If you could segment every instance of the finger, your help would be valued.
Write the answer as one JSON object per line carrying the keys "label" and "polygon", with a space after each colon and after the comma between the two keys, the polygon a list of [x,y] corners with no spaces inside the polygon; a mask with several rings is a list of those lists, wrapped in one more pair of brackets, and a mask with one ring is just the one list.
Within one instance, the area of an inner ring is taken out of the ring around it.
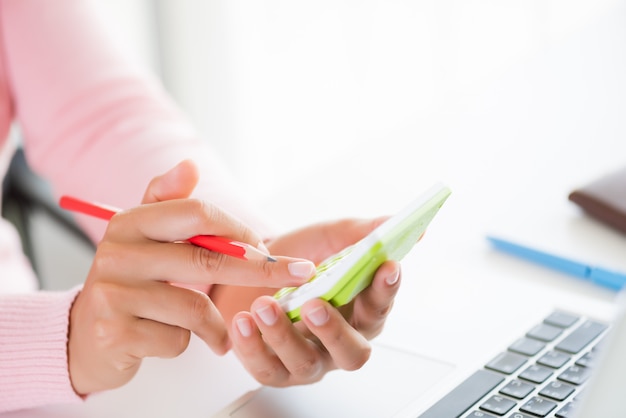
{"label": "finger", "polygon": [[92,267],[93,275],[109,275],[114,274],[117,279],[129,282],[150,280],[165,281],[190,284],[225,284],[276,288],[299,285],[310,279],[315,273],[315,265],[310,261],[296,258],[277,256],[275,262],[245,260],[210,251],[187,243],[118,243],[105,241],[99,245]]}
{"label": "finger", "polygon": [[142,204],[189,197],[199,181],[199,175],[198,168],[192,160],[184,160],[171,169],[167,172],[154,178],[149,184],[142,200]]}
{"label": "finger", "polygon": [[386,319],[392,308],[394,299],[399,289],[401,276],[400,262],[392,261],[387,261],[379,267],[370,286],[363,291],[355,298],[351,318],[351,324],[369,340],[379,334],[382,330]]}
{"label": "finger", "polygon": [[332,358],[336,367],[346,370],[356,370],[362,367],[369,358],[371,353],[371,347],[367,339],[350,325],[346,321],[339,311],[326,302],[320,299],[314,299],[304,304],[301,310],[303,320],[309,329],[320,341]]}
{"label": "finger", "polygon": [[263,296],[254,301],[251,308],[253,317],[266,343],[280,359],[282,363],[289,373],[291,380],[298,383],[319,381],[327,368],[329,359],[324,357],[319,347],[300,333],[280,308],[276,300],[268,296]]}
{"label": "finger", "polygon": [[117,213],[108,225],[105,238],[111,237],[115,240],[129,242],[151,240],[161,242],[183,241],[197,235],[216,235],[247,243],[256,247],[260,245],[262,241],[261,237],[248,228],[241,222],[224,211],[213,205],[197,199],[176,199],[166,201],[142,205]]}
{"label": "finger", "polygon": [[145,282],[138,285],[134,284],[113,282],[96,282],[89,287],[95,301],[105,308],[110,307],[116,315],[122,314],[128,317],[149,320],[144,324],[150,324],[150,321],[174,327],[192,331],[208,344],[216,353],[221,354],[229,350],[229,342],[227,330],[220,313],[206,294],[190,289],[182,288],[161,282]]}
{"label": "finger", "polygon": [[240,312],[233,317],[231,333],[231,337],[233,341],[233,349],[243,365],[250,374],[259,382],[265,385],[278,387],[288,385],[290,381],[288,371],[274,351],[267,345],[263,339],[254,319],[250,313],[246,312]]}
{"label": "finger", "polygon": [[[133,377],[139,369],[143,358],[150,357],[173,358],[184,352],[190,340],[190,332],[182,328],[144,319],[127,317],[124,321],[117,320],[101,319],[85,333],[94,333],[90,336],[93,342],[98,342],[95,346],[89,344],[89,352],[83,353],[74,349],[71,354],[70,368],[73,384],[78,393],[85,394],[121,386]],[[78,367],[75,360],[77,356],[83,358],[88,367]],[[95,373],[95,377],[89,377],[90,373]],[[75,343],[75,337],[69,344]]]}
{"label": "finger", "polygon": [[146,294],[146,303],[134,308],[134,313],[137,317],[151,319],[157,322],[189,330],[195,334],[201,339],[217,354],[224,354],[230,349],[230,342],[226,326],[219,311],[214,305],[206,293],[162,283],[153,282],[151,287],[155,289],[142,287],[142,292]]}
{"label": "finger", "polygon": [[121,341],[132,342],[127,344],[127,353],[131,356],[138,358],[154,357],[165,358],[172,358],[176,357],[184,352],[188,346],[190,339],[190,331],[184,328],[179,327],[148,319],[138,318],[134,318],[132,324],[126,329],[126,333]]}

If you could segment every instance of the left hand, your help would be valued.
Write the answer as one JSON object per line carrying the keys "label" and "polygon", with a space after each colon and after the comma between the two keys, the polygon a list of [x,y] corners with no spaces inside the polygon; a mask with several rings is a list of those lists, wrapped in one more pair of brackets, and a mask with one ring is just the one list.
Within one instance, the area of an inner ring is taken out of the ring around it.
{"label": "left hand", "polygon": [[[357,370],[369,359],[371,347],[368,341],[381,332],[400,284],[400,264],[389,260],[379,267],[371,284],[350,303],[338,309],[320,299],[308,301],[301,309],[302,321],[293,324],[272,296],[276,289],[267,289],[219,286],[213,288],[211,298],[227,320],[232,317],[230,332],[234,350],[242,363],[255,379],[265,385],[278,387],[310,383],[320,380],[327,372],[334,369]],[[302,257],[318,264],[329,256],[358,241],[386,219],[380,218],[373,220],[346,220],[310,226],[280,237],[267,244],[271,253]],[[251,311],[237,312],[245,307]]]}

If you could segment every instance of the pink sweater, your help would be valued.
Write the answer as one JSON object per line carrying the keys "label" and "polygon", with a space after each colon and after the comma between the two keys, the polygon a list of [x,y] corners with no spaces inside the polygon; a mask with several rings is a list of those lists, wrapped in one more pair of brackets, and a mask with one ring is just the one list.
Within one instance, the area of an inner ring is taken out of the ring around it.
{"label": "pink sweater", "polygon": [[[0,0],[0,155],[7,152],[6,139],[12,123],[17,122],[20,128],[28,161],[33,169],[51,182],[55,192],[108,203],[123,208],[138,204],[148,181],[185,158],[194,157],[201,168],[201,182],[195,193],[225,208],[246,221],[261,233],[266,233],[263,224],[247,211],[242,199],[231,192],[236,188],[205,141],[201,141],[156,81],[128,60],[112,42],[89,2],[84,0]],[[33,272],[21,252],[17,235],[8,222],[0,219],[0,412],[54,403],[77,401],[81,399],[73,392],[67,369],[67,342],[69,309],[80,288],[57,293],[37,291]],[[79,222],[96,243],[106,227],[103,221],[79,217]]]}

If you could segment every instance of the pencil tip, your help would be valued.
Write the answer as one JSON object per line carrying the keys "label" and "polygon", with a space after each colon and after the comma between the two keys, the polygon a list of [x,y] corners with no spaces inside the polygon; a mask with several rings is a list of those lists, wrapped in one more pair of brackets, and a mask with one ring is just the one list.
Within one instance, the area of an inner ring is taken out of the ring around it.
{"label": "pencil tip", "polygon": [[267,261],[272,262],[277,262],[277,259],[273,257],[268,255],[267,257]]}

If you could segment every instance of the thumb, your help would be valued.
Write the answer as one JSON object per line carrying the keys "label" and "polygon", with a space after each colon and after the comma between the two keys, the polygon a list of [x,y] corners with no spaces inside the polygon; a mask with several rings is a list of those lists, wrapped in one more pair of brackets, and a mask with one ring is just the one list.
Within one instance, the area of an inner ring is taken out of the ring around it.
{"label": "thumb", "polygon": [[199,178],[198,168],[192,160],[187,159],[181,162],[171,169],[162,175],[154,177],[150,182],[142,199],[143,204],[188,197],[197,185]]}

